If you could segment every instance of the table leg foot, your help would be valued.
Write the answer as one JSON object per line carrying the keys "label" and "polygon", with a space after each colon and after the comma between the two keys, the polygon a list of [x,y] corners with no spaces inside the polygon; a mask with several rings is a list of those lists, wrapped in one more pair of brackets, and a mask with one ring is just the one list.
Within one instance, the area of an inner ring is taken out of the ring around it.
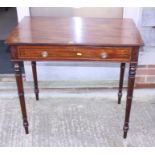
{"label": "table leg foot", "polygon": [[39,100],[39,92],[38,88],[36,88],[34,89],[35,95],[36,100]]}
{"label": "table leg foot", "polygon": [[36,100],[39,100],[39,94],[36,94]]}
{"label": "table leg foot", "polygon": [[29,134],[28,123],[29,122],[25,120],[23,123],[23,125],[25,129],[25,133],[28,134]]}
{"label": "table leg foot", "polygon": [[127,132],[124,132],[123,137],[125,140],[127,137]]}
{"label": "table leg foot", "polygon": [[122,94],[122,92],[118,92],[118,104],[122,103],[121,102]]}
{"label": "table leg foot", "polygon": [[34,83],[34,89],[36,100],[39,100],[39,95],[38,82],[37,75],[36,62],[34,61],[31,62],[32,68],[33,77]]}
{"label": "table leg foot", "polygon": [[121,102],[122,94],[123,83],[124,79],[125,65],[127,65],[125,63],[121,63],[120,68],[120,74],[119,85],[118,98],[118,104],[122,103]]}
{"label": "table leg foot", "polygon": [[123,137],[124,139],[127,138],[127,134],[129,129],[128,123],[125,123],[123,130],[124,132]]}

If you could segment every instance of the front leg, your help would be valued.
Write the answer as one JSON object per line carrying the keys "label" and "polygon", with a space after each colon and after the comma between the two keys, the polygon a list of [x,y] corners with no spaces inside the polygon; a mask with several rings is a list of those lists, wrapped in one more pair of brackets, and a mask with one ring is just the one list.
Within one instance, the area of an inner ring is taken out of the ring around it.
{"label": "front leg", "polygon": [[27,114],[26,109],[25,100],[23,87],[23,83],[21,70],[21,66],[20,62],[14,62],[14,68],[16,80],[17,85],[18,93],[20,104],[22,114],[24,129],[25,127],[25,133],[27,134],[29,133],[28,126]]}
{"label": "front leg", "polygon": [[130,115],[132,100],[134,87],[135,77],[136,72],[137,62],[131,62],[130,65],[129,69],[128,82],[127,98],[126,105],[125,117],[124,128],[123,127],[124,131],[124,136],[122,137],[126,138],[127,137],[127,133],[129,129],[129,123]]}

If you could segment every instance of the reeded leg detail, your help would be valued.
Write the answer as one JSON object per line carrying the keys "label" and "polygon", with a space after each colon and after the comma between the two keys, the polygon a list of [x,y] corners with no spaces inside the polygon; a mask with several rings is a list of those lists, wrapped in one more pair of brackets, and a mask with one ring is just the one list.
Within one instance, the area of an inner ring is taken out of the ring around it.
{"label": "reeded leg detail", "polygon": [[120,104],[121,103],[122,93],[123,84],[124,78],[125,67],[125,63],[121,63],[120,68],[120,74],[119,85],[118,98],[118,104]]}
{"label": "reeded leg detail", "polygon": [[14,62],[14,68],[16,80],[17,85],[18,93],[20,104],[22,114],[23,120],[23,125],[25,129],[25,133],[27,134],[29,133],[28,126],[27,114],[26,109],[25,100],[23,87],[23,83],[21,69],[20,62]]}
{"label": "reeded leg detail", "polygon": [[134,87],[135,78],[137,63],[135,62],[131,62],[130,65],[129,70],[128,85],[127,97],[126,106],[125,117],[124,128],[123,126],[124,133],[123,137],[125,138],[127,137],[127,133],[129,129],[129,123],[130,115],[132,100],[133,93]]}
{"label": "reeded leg detail", "polygon": [[34,90],[36,98],[36,100],[39,100],[39,94],[38,83],[37,76],[36,63],[37,62],[33,61],[31,62],[33,75],[34,85]]}

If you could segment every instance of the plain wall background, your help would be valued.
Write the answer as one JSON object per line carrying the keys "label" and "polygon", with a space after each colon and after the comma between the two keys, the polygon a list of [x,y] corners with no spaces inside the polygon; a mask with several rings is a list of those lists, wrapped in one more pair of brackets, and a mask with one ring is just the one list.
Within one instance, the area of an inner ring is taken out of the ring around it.
{"label": "plain wall background", "polygon": [[30,10],[31,16],[62,16],[69,17],[74,16],[89,17],[110,18],[122,18],[123,16],[123,8],[119,7],[87,7],[78,8],[66,7],[35,7],[31,7]]}

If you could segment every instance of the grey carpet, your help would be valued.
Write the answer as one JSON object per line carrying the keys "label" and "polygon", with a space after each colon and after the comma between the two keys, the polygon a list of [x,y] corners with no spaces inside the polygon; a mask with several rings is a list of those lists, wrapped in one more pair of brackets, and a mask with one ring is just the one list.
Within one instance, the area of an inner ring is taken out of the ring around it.
{"label": "grey carpet", "polygon": [[122,137],[122,128],[124,120],[125,97],[124,97],[121,105],[117,105],[116,94],[115,89],[112,94],[109,95],[106,90],[99,94],[87,93],[68,93],[65,95],[61,95],[61,93],[55,93],[51,91],[47,90],[47,92],[42,91],[40,101],[35,101],[35,98],[32,98],[32,93],[26,97],[27,107],[29,119],[30,129],[30,135],[25,135],[22,125],[20,110],[18,99],[16,96],[8,97],[4,95],[0,100],[0,146],[70,146],[76,147],[81,146],[93,146],[97,147],[110,146],[155,146],[155,100],[154,93],[148,97],[145,92],[142,95],[141,91],[138,96],[134,98],[131,116],[130,128],[127,140],[125,142]]}

